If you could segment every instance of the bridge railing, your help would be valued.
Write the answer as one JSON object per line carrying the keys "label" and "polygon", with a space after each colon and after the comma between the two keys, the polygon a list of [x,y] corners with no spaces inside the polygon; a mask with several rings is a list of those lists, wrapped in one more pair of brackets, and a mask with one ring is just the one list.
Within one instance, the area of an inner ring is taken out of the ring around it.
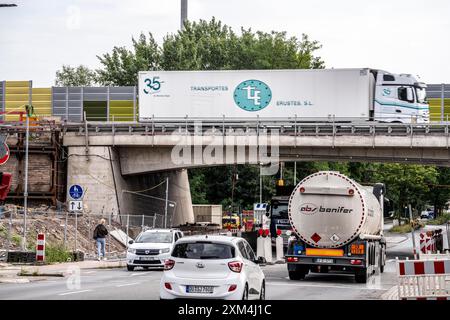
{"label": "bridge railing", "polygon": [[81,123],[72,123],[64,122],[62,126],[64,131],[85,133],[86,129],[92,134],[123,134],[144,133],[149,135],[178,133],[183,134],[222,135],[245,134],[263,134],[277,131],[284,135],[345,135],[351,134],[362,135],[407,135],[424,134],[431,135],[435,134],[448,136],[449,132],[450,121],[427,123],[396,123],[373,121],[369,121],[363,118],[339,118],[333,117],[319,118],[293,117],[279,118],[271,117],[235,118],[174,118],[168,119],[155,117],[146,122],[113,122],[89,121]]}

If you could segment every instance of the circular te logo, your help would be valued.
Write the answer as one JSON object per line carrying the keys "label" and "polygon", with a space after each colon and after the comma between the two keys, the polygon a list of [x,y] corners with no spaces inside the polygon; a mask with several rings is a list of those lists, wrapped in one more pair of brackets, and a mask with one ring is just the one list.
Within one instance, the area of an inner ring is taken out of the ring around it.
{"label": "circular te logo", "polygon": [[272,94],[271,90],[268,85],[261,81],[252,79],[254,80],[247,80],[242,82],[235,88],[234,93],[234,100],[237,106],[244,110],[249,111],[258,111],[263,109],[268,106],[272,98]]}

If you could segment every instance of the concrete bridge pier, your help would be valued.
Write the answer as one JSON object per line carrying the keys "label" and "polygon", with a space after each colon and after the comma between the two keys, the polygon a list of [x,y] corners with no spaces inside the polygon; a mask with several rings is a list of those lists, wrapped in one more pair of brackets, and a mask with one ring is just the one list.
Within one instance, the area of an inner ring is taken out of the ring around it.
{"label": "concrete bridge pier", "polygon": [[[67,185],[79,184],[86,190],[83,199],[84,209],[86,213],[107,215],[111,213],[119,220],[119,213],[122,218],[127,214],[138,216],[145,215],[144,221],[145,225],[152,225],[155,218],[155,226],[160,227],[164,226],[164,222],[166,190],[166,177],[169,177],[167,227],[174,226],[188,222],[194,222],[192,203],[187,170],[181,169],[167,171],[151,172],[124,175],[121,169],[120,158],[120,150],[114,147],[101,146],[89,147],[86,154],[86,147],[68,147]],[[139,217],[131,217],[129,222],[135,225],[140,225],[143,219]]]}

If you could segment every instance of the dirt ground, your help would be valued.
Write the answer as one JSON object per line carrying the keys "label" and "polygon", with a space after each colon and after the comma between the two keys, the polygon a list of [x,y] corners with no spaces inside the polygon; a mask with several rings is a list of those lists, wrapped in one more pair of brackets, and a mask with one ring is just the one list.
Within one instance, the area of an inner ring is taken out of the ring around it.
{"label": "dirt ground", "polygon": [[[95,255],[95,241],[92,237],[93,231],[100,217],[98,216],[82,215],[77,218],[72,214],[67,215],[67,228],[65,227],[66,221],[66,214],[58,213],[54,208],[41,207],[37,208],[32,208],[27,216],[27,247],[31,250],[35,247],[37,234],[43,232],[46,236],[46,245],[51,246],[66,246],[67,250],[79,250],[84,252],[86,256]],[[4,211],[6,211],[0,219],[0,250],[6,250],[9,242],[9,250],[20,250],[22,242],[23,228],[24,218],[20,208],[17,210],[10,206]],[[106,249],[110,255],[122,256],[126,251],[126,246],[111,236],[109,240],[107,236]],[[121,225],[118,221],[112,221],[111,226],[107,225],[109,231],[120,229],[126,233],[126,228]],[[133,238],[140,232],[141,227],[130,227],[128,231],[129,236]],[[13,212],[12,218],[10,218],[11,212]]]}

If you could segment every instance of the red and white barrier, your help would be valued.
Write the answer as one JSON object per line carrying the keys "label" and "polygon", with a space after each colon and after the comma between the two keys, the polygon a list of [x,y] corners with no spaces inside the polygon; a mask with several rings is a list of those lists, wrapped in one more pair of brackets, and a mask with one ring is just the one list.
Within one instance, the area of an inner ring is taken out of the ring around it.
{"label": "red and white barrier", "polygon": [[43,233],[39,233],[37,236],[36,255],[36,261],[45,261],[45,234]]}
{"label": "red and white barrier", "polygon": [[450,259],[443,259],[441,260],[407,260],[401,261],[397,260],[398,286],[398,295],[400,300],[445,300],[450,299]]}
{"label": "red and white barrier", "polygon": [[272,246],[271,242],[270,231],[267,229],[259,229],[258,231],[257,244],[257,254],[258,258],[260,256],[264,257],[269,264],[272,263]]}
{"label": "red and white barrier", "polygon": [[283,243],[283,239],[281,236],[281,230],[279,229],[277,229],[276,245],[276,261],[280,263],[280,262],[284,262],[284,252]]}

